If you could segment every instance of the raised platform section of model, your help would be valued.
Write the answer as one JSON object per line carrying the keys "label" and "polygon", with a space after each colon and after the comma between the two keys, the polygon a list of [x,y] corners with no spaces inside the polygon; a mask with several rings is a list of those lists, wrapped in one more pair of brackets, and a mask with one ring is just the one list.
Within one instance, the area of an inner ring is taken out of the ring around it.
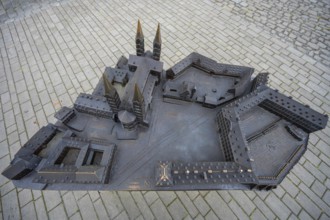
{"label": "raised platform section of model", "polygon": [[251,76],[253,72],[253,68],[231,65],[217,63],[217,62],[198,53],[193,53],[182,60],[166,71],[167,80],[163,88],[163,96],[167,99],[173,99],[201,103],[203,106],[212,108],[246,93],[249,89],[250,85]]}
{"label": "raised platform section of model", "polygon": [[34,182],[43,183],[88,183],[92,184],[101,183],[108,183],[113,159],[116,146],[113,144],[101,141],[89,140],[89,139],[73,137],[71,132],[67,132],[58,144],[51,154],[52,156],[43,161],[38,168],[37,175],[34,179]]}
{"label": "raised platform section of model", "polygon": [[92,95],[83,93],[81,93],[74,104],[74,108],[79,112],[85,113],[96,116],[106,118],[112,118],[113,114],[113,112],[105,97]]}
{"label": "raised platform section of model", "polygon": [[160,161],[156,167],[157,171],[156,178],[156,185],[162,187],[169,187],[175,185],[189,185],[212,184],[235,184],[235,183],[256,185],[258,184],[258,180],[254,174],[251,169],[248,169],[234,162],[184,162],[186,163],[180,162]]}
{"label": "raised platform section of model", "polygon": [[10,165],[1,173],[9,179],[15,180],[20,179],[29,173],[36,168],[42,158],[37,155],[42,149],[46,147],[45,145],[55,136],[56,132],[56,128],[51,124],[43,127],[35,134],[32,137],[16,154]]}

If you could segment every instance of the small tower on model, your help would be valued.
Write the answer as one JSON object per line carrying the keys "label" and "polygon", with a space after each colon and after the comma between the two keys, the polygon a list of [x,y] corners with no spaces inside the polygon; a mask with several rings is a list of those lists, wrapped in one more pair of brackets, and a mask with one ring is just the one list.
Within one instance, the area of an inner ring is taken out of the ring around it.
{"label": "small tower on model", "polygon": [[144,124],[145,112],[145,107],[144,98],[137,84],[135,84],[133,100],[133,110],[137,118],[138,123]]}
{"label": "small tower on model", "polygon": [[141,25],[140,22],[140,20],[138,20],[137,31],[135,40],[136,42],[136,52],[137,56],[143,56],[145,51],[144,48],[144,38]]}
{"label": "small tower on model", "polygon": [[119,112],[119,107],[121,103],[121,102],[120,98],[116,90],[111,83],[110,83],[105,74],[103,74],[104,88],[105,91],[104,96],[106,97],[107,101],[111,108],[113,113],[116,114]]}
{"label": "small tower on model", "polygon": [[153,42],[153,59],[158,61],[160,60],[161,48],[161,42],[162,44],[160,30],[160,25],[158,22],[158,25],[156,35]]}

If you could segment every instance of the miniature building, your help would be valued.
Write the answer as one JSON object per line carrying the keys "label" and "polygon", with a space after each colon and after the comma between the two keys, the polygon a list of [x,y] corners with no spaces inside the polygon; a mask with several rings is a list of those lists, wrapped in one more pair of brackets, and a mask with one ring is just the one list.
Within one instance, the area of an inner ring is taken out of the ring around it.
{"label": "miniature building", "polygon": [[162,44],[161,39],[160,28],[160,24],[158,24],[157,31],[155,38],[153,42],[153,59],[157,60],[158,61],[160,60],[161,50],[161,42]]}
{"label": "miniature building", "polygon": [[137,120],[139,123],[143,123],[144,122],[145,114],[145,107],[144,98],[137,84],[135,84],[133,100],[133,110],[137,118]]}
{"label": "miniature building", "polygon": [[66,124],[72,119],[76,116],[76,113],[74,109],[71,109],[67,107],[64,107],[62,108],[57,112],[56,113],[54,116],[56,118],[62,122],[62,123]]}
{"label": "miniature building", "polygon": [[168,102],[172,99],[201,103],[203,106],[212,108],[243,94],[249,89],[250,83],[250,78],[253,72],[252,68],[222,64],[220,64],[206,57],[196,53],[193,53],[166,71],[166,74],[168,79],[165,84],[163,96]]}
{"label": "miniature building", "polygon": [[111,108],[113,112],[113,113],[117,114],[119,110],[119,107],[121,103],[119,96],[116,90],[111,84],[108,80],[104,74],[103,76],[104,88],[105,92],[104,96],[105,96],[107,100],[109,105]]}
{"label": "miniature building", "polygon": [[54,183],[58,182],[65,183],[108,183],[115,147],[116,145],[99,142],[90,141],[86,139],[71,137],[72,133],[68,131],[51,154],[52,156],[45,160],[45,162],[40,164],[37,174],[33,182],[44,183]]}
{"label": "miniature building", "polygon": [[140,22],[140,20],[138,20],[138,23],[136,37],[135,39],[136,43],[136,55],[139,56],[143,56],[145,51],[144,50],[144,38],[141,25]]}
{"label": "miniature building", "polygon": [[122,85],[123,86],[125,86],[129,79],[129,71],[124,69],[120,69],[108,67],[106,67],[105,71],[105,75],[109,77],[108,80],[111,84],[116,83],[118,83]]}
{"label": "miniature building", "polygon": [[325,128],[329,116],[323,115],[267,86],[268,73],[260,73],[252,79],[253,68],[219,63],[198,53],[192,53],[165,72],[160,57],[161,49],[160,26],[158,26],[152,52],[145,50],[142,28],[139,20],[136,37],[136,55],[122,56],[113,69],[107,66],[92,94],[79,94],[72,108],[64,107],[54,114],[58,121],[40,129],[17,153],[9,165],[1,174],[12,180],[16,187],[45,190],[200,190],[221,189],[270,190],[277,186],[299,160],[307,149],[309,134]]}
{"label": "miniature building", "polygon": [[74,104],[74,108],[79,112],[97,116],[100,117],[106,118],[110,118],[113,116],[113,112],[109,104],[108,105],[108,100],[104,97],[81,93]]}
{"label": "miniature building", "polygon": [[29,173],[38,166],[39,162],[41,161],[41,157],[38,155],[49,141],[54,137],[56,133],[56,128],[50,124],[44,127],[43,127],[23,146],[16,154],[13,160],[9,166],[2,172],[3,175],[10,179],[16,180],[20,179]]}
{"label": "miniature building", "polygon": [[135,128],[137,124],[137,117],[133,114],[125,110],[123,110],[119,112],[118,116],[119,120],[122,124],[124,128],[130,130],[135,129]]}

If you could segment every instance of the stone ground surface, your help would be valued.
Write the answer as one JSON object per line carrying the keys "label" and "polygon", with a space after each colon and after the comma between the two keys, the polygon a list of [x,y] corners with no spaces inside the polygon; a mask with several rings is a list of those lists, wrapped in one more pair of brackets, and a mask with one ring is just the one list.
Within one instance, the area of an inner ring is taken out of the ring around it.
{"label": "stone ground surface", "polygon": [[[221,62],[255,67],[255,72],[266,71],[271,72],[270,85],[323,113],[330,114],[329,25],[329,2],[300,0],[293,3],[288,0],[267,2],[255,0],[233,1],[194,0],[168,1],[154,0],[146,2],[141,0],[123,1],[88,0],[48,1],[15,1],[3,0],[1,8],[0,41],[1,60],[0,65],[0,171],[5,168],[19,148],[42,126],[54,121],[53,113],[63,106],[70,106],[80,92],[91,92],[106,66],[114,66],[117,59],[123,54],[134,53],[134,38],[137,19],[141,18],[147,46],[150,47],[155,33],[157,22],[161,22],[163,43],[162,59],[166,69],[194,50]],[[278,188],[270,192],[234,191],[146,192],[44,191],[46,192],[17,189],[4,177],[0,175],[1,219],[122,219],[237,219],[276,219],[330,219],[330,125],[325,129],[310,135],[309,148],[304,156]],[[307,31],[312,34],[304,36]]]}

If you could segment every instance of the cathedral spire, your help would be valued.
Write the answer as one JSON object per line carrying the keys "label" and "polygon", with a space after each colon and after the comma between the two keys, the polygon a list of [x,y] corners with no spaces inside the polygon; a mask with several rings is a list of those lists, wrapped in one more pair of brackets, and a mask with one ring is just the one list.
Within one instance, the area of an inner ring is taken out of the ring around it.
{"label": "cathedral spire", "polygon": [[103,77],[102,75],[104,84],[105,96],[106,94],[110,95],[115,92],[116,92],[116,90],[111,83],[110,83],[105,74],[103,74]]}
{"label": "cathedral spire", "polygon": [[145,113],[145,107],[144,98],[137,84],[136,83],[134,88],[133,105],[133,109],[135,116],[136,114],[137,120],[140,124],[142,124],[144,123]]}
{"label": "cathedral spire", "polygon": [[143,56],[144,54],[144,38],[141,25],[140,20],[138,20],[137,31],[135,40],[136,42],[136,50],[137,56]]}
{"label": "cathedral spire", "polygon": [[137,102],[142,103],[144,100],[144,98],[137,84],[135,84],[134,91],[133,102]]}
{"label": "cathedral spire", "polygon": [[162,44],[161,37],[160,29],[160,25],[158,22],[158,25],[156,35],[153,42],[153,59],[160,61],[158,60],[160,60],[161,48],[161,42]]}
{"label": "cathedral spire", "polygon": [[121,103],[121,101],[116,89],[115,88],[109,81],[107,78],[107,77],[104,73],[103,75],[104,87],[104,91],[105,91],[104,95],[106,98],[108,103],[111,108],[113,113],[116,114],[119,112],[119,107]]}

